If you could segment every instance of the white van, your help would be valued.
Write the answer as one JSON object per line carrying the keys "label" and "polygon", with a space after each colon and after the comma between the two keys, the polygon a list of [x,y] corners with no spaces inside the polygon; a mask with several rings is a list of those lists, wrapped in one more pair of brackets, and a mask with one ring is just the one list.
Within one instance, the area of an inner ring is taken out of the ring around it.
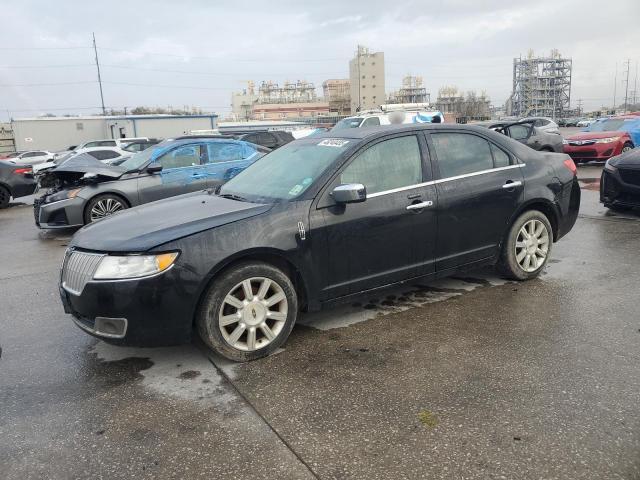
{"label": "white van", "polygon": [[430,110],[428,104],[419,104],[397,104],[381,105],[380,109],[364,111],[355,116],[345,118],[337,123],[331,130],[339,130],[347,128],[362,128],[382,125],[401,124],[432,123],[444,123],[444,116],[440,111],[434,110]]}

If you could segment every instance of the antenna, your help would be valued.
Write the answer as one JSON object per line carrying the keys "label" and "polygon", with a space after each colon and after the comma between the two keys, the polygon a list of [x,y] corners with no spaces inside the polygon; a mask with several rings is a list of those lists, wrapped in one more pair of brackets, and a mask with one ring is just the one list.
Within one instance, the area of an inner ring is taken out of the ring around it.
{"label": "antenna", "polygon": [[104,102],[103,92],[101,78],[99,63],[96,42],[95,37],[95,33],[92,33],[93,39],[93,45],[95,56],[99,86],[101,101],[102,111],[103,115],[106,115],[106,112]]}
{"label": "antenna", "polygon": [[628,59],[626,63],[627,65],[626,79],[625,84],[626,82],[625,89],[624,112],[625,114],[627,111],[628,101],[628,97],[629,77],[630,63],[630,59]]}

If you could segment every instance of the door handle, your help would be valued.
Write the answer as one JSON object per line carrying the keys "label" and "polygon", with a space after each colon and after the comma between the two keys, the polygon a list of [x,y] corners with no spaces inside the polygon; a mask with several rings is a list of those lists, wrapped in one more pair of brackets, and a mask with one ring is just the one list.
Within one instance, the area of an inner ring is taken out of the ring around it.
{"label": "door handle", "polygon": [[434,205],[432,201],[426,201],[418,203],[417,203],[406,206],[406,210],[417,210],[422,209],[426,207],[430,207]]}
{"label": "door handle", "polygon": [[192,174],[192,178],[202,178],[206,176],[205,174]]}
{"label": "door handle", "polygon": [[504,189],[512,189],[516,187],[522,186],[522,182],[520,181],[508,181],[501,187]]}

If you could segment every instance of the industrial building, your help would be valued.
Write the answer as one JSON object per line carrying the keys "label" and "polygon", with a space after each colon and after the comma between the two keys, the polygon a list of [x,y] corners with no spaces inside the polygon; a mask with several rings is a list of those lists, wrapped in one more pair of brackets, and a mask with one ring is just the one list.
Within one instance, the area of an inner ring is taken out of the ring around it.
{"label": "industrial building", "polygon": [[328,103],[330,112],[339,115],[351,115],[351,83],[349,79],[328,79],[322,83],[324,100]]}
{"label": "industrial building", "polygon": [[541,116],[553,118],[560,118],[566,116],[570,110],[571,77],[572,71],[572,59],[562,57],[557,50],[553,50],[549,57],[535,57],[531,49],[526,58],[514,58],[513,67],[513,89],[511,97],[508,102],[510,109],[509,115],[521,117],[534,116]]}
{"label": "industrial building", "polygon": [[358,111],[378,108],[382,104],[386,103],[385,84],[385,77],[384,56],[384,52],[370,52],[369,49],[363,46],[358,46],[356,55],[349,63],[351,98],[351,112],[354,113]]}
{"label": "industrial building", "polygon": [[416,76],[406,75],[402,81],[402,87],[398,90],[389,94],[387,101],[387,103],[396,104],[423,103],[430,103],[430,94],[426,92],[426,89],[423,85],[423,78],[420,76]]}
{"label": "industrial building", "polygon": [[11,123],[16,150],[30,150],[39,149],[54,151],[61,150],[90,140],[116,138],[141,137],[167,138],[187,134],[193,130],[208,130],[216,128],[217,120],[217,115],[213,114],[206,115],[138,115],[116,116],[52,117],[13,119]]}
{"label": "industrial building", "polygon": [[293,118],[305,118],[329,114],[329,106],[327,102],[322,102],[317,96],[315,84],[302,80],[295,82],[286,82],[281,86],[273,81],[262,81],[256,94],[253,81],[248,82],[248,88],[241,92],[232,94],[232,116],[234,120],[275,120]]}

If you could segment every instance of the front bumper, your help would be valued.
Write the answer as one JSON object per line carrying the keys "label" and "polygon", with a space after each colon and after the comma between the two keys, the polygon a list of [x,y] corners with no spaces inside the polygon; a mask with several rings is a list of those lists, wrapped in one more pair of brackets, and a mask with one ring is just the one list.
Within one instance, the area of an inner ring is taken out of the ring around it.
{"label": "front bumper", "polygon": [[146,347],[174,345],[189,342],[191,337],[194,309],[197,297],[192,289],[196,283],[191,272],[174,264],[172,268],[158,275],[139,279],[111,281],[88,281],[78,295],[67,291],[60,282],[59,291],[65,313],[71,314],[77,326],[92,335],[114,344]]}
{"label": "front bumper", "polygon": [[596,143],[585,145],[572,145],[568,144],[563,146],[563,152],[567,154],[576,162],[601,161],[605,161],[612,157],[621,153],[622,145],[619,141],[615,143],[601,144]]}
{"label": "front bumper", "polygon": [[46,229],[77,227],[84,225],[83,215],[86,200],[79,197],[72,198],[50,203],[44,203],[44,196],[34,200],[34,219],[36,224],[39,228]]}
{"label": "front bumper", "polygon": [[640,206],[640,170],[619,168],[614,171],[604,169],[601,176],[600,189],[600,202],[605,205],[629,207],[635,207]]}

